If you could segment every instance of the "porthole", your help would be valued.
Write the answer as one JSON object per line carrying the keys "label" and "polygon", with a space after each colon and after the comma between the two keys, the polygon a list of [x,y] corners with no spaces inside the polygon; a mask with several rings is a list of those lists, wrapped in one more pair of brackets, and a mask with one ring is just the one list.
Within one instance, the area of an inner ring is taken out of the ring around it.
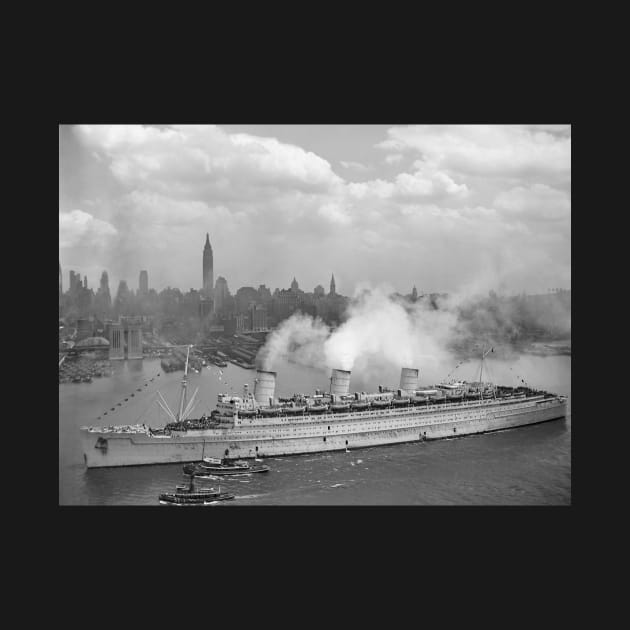
{"label": "porthole", "polygon": [[326,436],[324,436],[323,439],[324,442],[326,442]]}

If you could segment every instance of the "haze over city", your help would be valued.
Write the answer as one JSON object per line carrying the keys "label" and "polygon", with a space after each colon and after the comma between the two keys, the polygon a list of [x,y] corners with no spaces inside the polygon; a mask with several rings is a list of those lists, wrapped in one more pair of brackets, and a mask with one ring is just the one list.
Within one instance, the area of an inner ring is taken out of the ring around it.
{"label": "haze over city", "polygon": [[326,286],[334,272],[338,290],[350,296],[366,283],[408,293],[415,284],[420,292],[498,291],[544,293],[551,287],[570,288],[571,158],[571,125],[477,125],[455,126],[238,125],[202,126],[160,125],[60,125],[59,220],[61,266],[87,276],[90,286],[97,286],[103,270],[107,270],[113,290],[123,278],[135,290],[140,270],[148,270],[150,286],[158,291],[167,287],[201,288],[200,250],[208,232],[214,253],[214,277],[224,276],[233,290],[243,285],[287,288],[294,276],[307,292],[320,283]]}

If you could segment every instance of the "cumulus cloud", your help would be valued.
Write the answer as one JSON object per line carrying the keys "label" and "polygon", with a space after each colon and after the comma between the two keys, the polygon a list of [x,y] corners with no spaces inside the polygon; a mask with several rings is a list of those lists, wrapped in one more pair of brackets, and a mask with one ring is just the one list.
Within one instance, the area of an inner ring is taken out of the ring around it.
{"label": "cumulus cloud", "polygon": [[246,134],[229,134],[215,126],[174,126],[161,129],[139,125],[81,125],[77,127],[77,135],[87,146],[103,153],[110,161],[111,171],[118,180],[129,186],[143,186],[176,195],[204,197],[210,194],[216,197],[238,198],[243,190],[247,192],[253,188],[271,188],[274,195],[274,187],[302,190],[324,191],[341,181],[326,160],[299,147],[280,142],[274,138],[257,137]]}
{"label": "cumulus cloud", "polygon": [[487,176],[522,175],[557,175],[568,176],[570,172],[571,142],[569,126],[559,126],[567,133],[559,134],[555,125],[553,131],[537,126],[502,125],[418,125],[405,127],[395,127],[388,130],[388,138],[376,146],[389,151],[414,151],[420,153],[425,160],[443,168],[466,174]]}
{"label": "cumulus cloud", "polygon": [[389,164],[394,164],[399,162],[403,160],[403,155],[399,153],[400,154],[391,154],[386,156],[385,158],[385,162]]}
{"label": "cumulus cloud", "polygon": [[348,169],[352,169],[360,171],[365,171],[369,170],[369,167],[361,163],[353,161],[340,161],[340,163],[344,168]]}
{"label": "cumulus cloud", "polygon": [[117,231],[115,227],[108,222],[95,218],[90,214],[79,209],[75,209],[69,212],[60,212],[59,217],[59,231],[60,247],[67,248],[80,246],[84,247],[99,246],[105,245],[108,238],[116,235]]}
{"label": "cumulus cloud", "polygon": [[571,207],[570,197],[566,193],[542,184],[535,184],[530,187],[517,186],[507,191],[499,193],[495,200],[495,206],[518,216],[525,216],[530,219],[562,220],[570,217]]}

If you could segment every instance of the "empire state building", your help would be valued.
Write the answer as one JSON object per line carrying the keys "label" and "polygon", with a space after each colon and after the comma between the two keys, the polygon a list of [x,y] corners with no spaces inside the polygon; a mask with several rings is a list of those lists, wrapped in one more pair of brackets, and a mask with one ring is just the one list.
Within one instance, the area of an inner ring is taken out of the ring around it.
{"label": "empire state building", "polygon": [[213,254],[209,239],[209,236],[207,232],[206,240],[203,252],[203,286],[202,291],[206,298],[212,298],[213,280]]}

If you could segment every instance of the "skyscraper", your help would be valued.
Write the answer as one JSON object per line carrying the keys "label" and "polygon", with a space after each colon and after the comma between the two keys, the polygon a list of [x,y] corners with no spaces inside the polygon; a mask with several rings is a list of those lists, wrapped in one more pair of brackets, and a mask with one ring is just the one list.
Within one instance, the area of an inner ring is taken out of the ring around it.
{"label": "skyscraper", "polygon": [[202,291],[206,297],[212,297],[214,283],[213,276],[213,254],[209,239],[209,235],[207,232],[206,241],[203,252],[203,287]]}
{"label": "skyscraper", "polygon": [[219,313],[225,309],[227,299],[229,295],[229,291],[227,282],[225,278],[220,275],[217,279],[215,288],[214,297],[214,312]]}
{"label": "skyscraper", "polygon": [[330,294],[331,296],[335,296],[336,294],[336,288],[335,283],[334,274],[332,274],[330,285]]}
{"label": "skyscraper", "polygon": [[142,296],[148,294],[148,272],[145,270],[141,270],[139,277],[139,292]]}
{"label": "skyscraper", "polygon": [[108,275],[106,271],[103,271],[100,281],[100,285],[97,291],[96,298],[96,304],[97,310],[103,317],[109,314],[109,311],[111,307],[111,298],[108,280]]}

